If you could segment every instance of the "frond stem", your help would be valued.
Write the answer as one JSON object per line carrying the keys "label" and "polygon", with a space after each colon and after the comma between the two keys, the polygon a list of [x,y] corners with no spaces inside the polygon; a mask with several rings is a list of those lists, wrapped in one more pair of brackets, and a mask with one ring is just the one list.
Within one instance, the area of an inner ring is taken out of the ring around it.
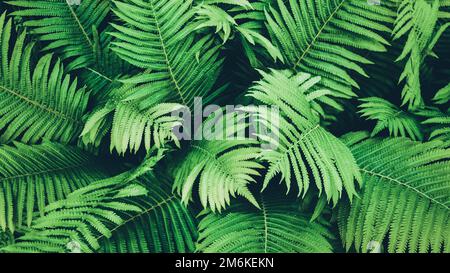
{"label": "frond stem", "polygon": [[90,47],[94,48],[93,44],[84,28],[81,23],[77,15],[73,9],[71,4],[68,3],[68,0],[65,1],[72,15],[76,21],[86,40],[89,43]]}
{"label": "frond stem", "polygon": [[268,243],[268,230],[267,217],[267,213],[265,205],[264,198],[261,193],[261,207],[263,215],[264,227],[264,253],[267,253]]}
{"label": "frond stem", "polygon": [[364,172],[370,175],[379,177],[383,179],[385,179],[389,181],[394,182],[411,190],[417,193],[423,197],[429,200],[433,203],[435,203],[440,206],[449,211],[450,211],[450,207],[447,206],[443,203],[437,200],[429,195],[425,193],[421,192],[415,188],[395,178],[390,177],[382,174],[364,169],[360,169],[360,171]]}
{"label": "frond stem", "polygon": [[[143,216],[141,215],[147,214],[151,211],[162,206],[162,205],[166,204],[176,197],[177,196],[173,195],[169,197],[160,202],[141,212],[128,219],[119,225],[110,230],[111,234],[123,226],[124,226],[128,223],[133,221],[137,218]],[[102,234],[96,238],[97,241],[103,237],[105,236]]]}
{"label": "frond stem", "polygon": [[168,69],[171,78],[177,92],[182,101],[185,105],[187,104],[181,92],[181,89],[176,79],[171,66],[168,55],[164,40],[162,36],[159,21],[157,17],[153,3],[153,1],[149,1],[155,22],[160,42]]}
{"label": "frond stem", "polygon": [[93,69],[88,67],[89,68],[85,68],[89,71],[110,82],[114,82],[114,80],[99,72]]}
{"label": "frond stem", "polygon": [[32,100],[27,97],[20,94],[4,86],[0,85],[0,89],[1,89],[33,105],[46,111],[50,113],[77,124],[81,124],[80,122],[76,120],[72,117],[70,117],[58,111],[51,108],[45,106],[36,101]]}
{"label": "frond stem", "polygon": [[334,17],[336,14],[341,8],[346,0],[342,0],[342,2],[337,6],[333,12],[327,19],[321,27],[318,32],[313,39],[308,45],[308,47],[304,50],[302,55],[299,57],[298,61],[294,64],[293,68],[294,70],[298,67],[300,63],[303,59],[309,52],[311,48],[315,43],[324,30],[325,28]]}
{"label": "frond stem", "polygon": [[8,177],[4,177],[0,178],[0,182],[8,180],[12,180],[20,178],[38,175],[48,173],[58,172],[66,170],[79,168],[87,165],[91,163],[82,163],[68,166],[60,168],[47,169],[47,170],[30,173],[24,174]]}

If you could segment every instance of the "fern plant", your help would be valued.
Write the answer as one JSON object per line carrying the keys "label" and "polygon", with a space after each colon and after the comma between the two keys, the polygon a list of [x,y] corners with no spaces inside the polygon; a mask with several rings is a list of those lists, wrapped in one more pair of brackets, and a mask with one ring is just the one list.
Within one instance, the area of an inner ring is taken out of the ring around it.
{"label": "fern plant", "polygon": [[449,149],[442,147],[442,142],[436,141],[425,143],[415,143],[406,139],[367,139],[367,133],[355,133],[347,136],[346,140],[353,150],[363,174],[363,185],[360,199],[356,200],[351,206],[344,204],[340,207],[339,213],[341,233],[347,249],[354,243],[356,250],[367,251],[367,246],[370,241],[382,242],[388,234],[388,252],[425,252],[429,251],[436,252],[444,251],[448,252],[449,245],[448,226],[450,200],[448,194],[450,187],[448,169]]}
{"label": "fern plant", "polygon": [[102,0],[12,0],[0,2],[0,252],[101,252],[105,253],[162,252],[304,253],[309,252],[450,252],[450,58],[450,0],[382,0],[378,6],[362,0]]}

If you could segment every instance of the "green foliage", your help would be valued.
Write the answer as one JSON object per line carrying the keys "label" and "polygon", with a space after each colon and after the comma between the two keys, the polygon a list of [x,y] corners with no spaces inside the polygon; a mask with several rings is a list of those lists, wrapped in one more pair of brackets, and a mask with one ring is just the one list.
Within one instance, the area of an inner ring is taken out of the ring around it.
{"label": "green foliage", "polygon": [[404,138],[395,138],[382,140],[374,138],[367,138],[366,133],[355,133],[347,136],[345,140],[349,143],[363,174],[363,184],[360,198],[350,205],[342,202],[339,212],[339,224],[344,244],[348,250],[353,243],[356,250],[366,252],[370,241],[381,242],[388,240],[388,252],[436,252],[449,252],[450,242],[450,194],[450,160],[450,150],[442,147],[442,143],[438,141],[425,143],[414,142]]}
{"label": "green foliage", "polygon": [[52,203],[45,208],[45,215],[35,219],[32,224],[16,242],[5,247],[0,250],[8,252],[65,252],[72,251],[78,247],[77,251],[88,252],[96,251],[111,252],[184,252],[193,250],[196,236],[195,221],[188,210],[181,203],[177,196],[171,193],[169,184],[164,180],[157,180],[153,174],[147,174],[162,157],[161,150],[157,155],[145,161],[136,169],[91,184],[71,193],[64,199]]}
{"label": "green foliage", "polygon": [[9,1],[7,4],[23,8],[12,13],[13,16],[19,16],[28,19],[23,22],[23,26],[31,28],[31,34],[39,36],[40,40],[49,43],[41,50],[55,52],[64,60],[69,59],[68,70],[91,66],[96,62],[95,57],[98,52],[99,47],[97,30],[100,25],[109,12],[110,0],[85,0],[81,1],[79,6],[72,5],[69,1],[50,0],[46,1],[39,0],[37,1]]}
{"label": "green foliage", "polygon": [[448,85],[438,91],[433,99],[436,103],[437,104],[443,104],[447,103],[450,99],[450,82]]}
{"label": "green foliage", "polygon": [[438,139],[444,141],[446,145],[450,144],[450,109],[447,109],[447,111],[441,111],[435,108],[428,110],[423,110],[419,113],[423,116],[427,118],[422,122],[424,125],[431,126],[431,131],[429,135],[429,139]]}
{"label": "green foliage", "polygon": [[72,193],[65,199],[53,203],[46,207],[44,216],[35,219],[32,223],[32,227],[28,230],[13,244],[6,246],[2,250],[8,252],[64,252],[68,251],[68,243],[73,242],[79,245],[81,251],[88,252],[100,248],[99,241],[103,237],[108,238],[112,236],[112,230],[109,226],[113,225],[118,226],[124,223],[124,218],[118,214],[128,212],[141,213],[142,209],[129,201],[125,198],[145,195],[147,192],[143,186],[136,184],[121,185],[122,179],[114,178],[110,178],[87,186]]}
{"label": "green foliage", "polygon": [[[240,132],[246,129],[247,124],[237,122],[244,116],[240,115],[231,114],[229,115],[221,116],[212,120],[215,130],[209,137],[201,141],[193,142],[190,146],[182,162],[176,167],[175,174],[174,188],[182,197],[183,202],[187,203],[191,198],[195,182],[198,181],[198,190],[201,203],[204,208],[210,208],[213,212],[221,210],[230,204],[230,195],[234,197],[236,194],[244,197],[254,205],[259,208],[258,203],[248,188],[248,184],[256,181],[254,177],[259,175],[258,169],[264,168],[261,164],[255,161],[260,152],[260,148],[255,146],[259,143],[255,140],[245,139],[239,139]],[[208,125],[209,120],[205,122],[204,126]],[[232,136],[235,140],[229,140]]]}
{"label": "green foliage", "polygon": [[0,112],[1,120],[0,125],[3,131],[0,137],[0,143],[6,143],[16,139],[29,143],[35,143],[43,138],[68,143],[75,139],[83,125],[80,120],[85,111],[88,99],[88,95],[84,89],[78,89],[76,80],[72,81],[70,75],[65,75],[62,63],[58,60],[54,61],[51,54],[44,55],[35,65],[32,61],[33,43],[26,43],[26,32],[17,35],[17,39],[12,38],[12,19],[6,19],[6,12],[0,16],[0,29],[2,64],[0,72]]}
{"label": "green foliage", "polygon": [[148,192],[146,196],[134,199],[133,204],[141,209],[139,213],[130,213],[124,216],[124,222],[116,226],[112,231],[112,236],[103,243],[101,249],[102,252],[121,253],[137,252],[166,253],[179,252],[177,253],[192,252],[195,248],[195,242],[197,235],[196,221],[194,217],[182,203],[179,197],[175,194],[171,192],[171,186],[166,178],[161,179],[151,175],[147,175],[136,181],[141,185],[146,187]]}
{"label": "green foliage", "polygon": [[439,0],[433,1],[431,5],[424,0],[413,1],[409,0],[403,0],[399,7],[398,16],[395,23],[395,27],[393,30],[393,39],[397,39],[405,35],[409,35],[403,49],[403,51],[397,60],[399,61],[408,57],[404,70],[399,81],[406,81],[402,94],[404,104],[409,103],[409,108],[415,108],[422,103],[420,94],[421,90],[420,81],[420,71],[423,60],[431,51],[433,46],[432,41],[434,35],[434,31],[438,18],[439,4]]}
{"label": "green foliage", "polygon": [[423,138],[419,122],[410,114],[400,109],[388,101],[377,97],[371,97],[360,100],[363,102],[359,107],[361,108],[360,112],[361,116],[369,120],[376,120],[377,122],[375,127],[372,132],[371,136],[375,136],[383,130],[388,129],[390,135],[395,136],[409,137],[414,140],[422,140]]}
{"label": "green foliage", "polygon": [[99,164],[95,164],[94,158],[88,154],[76,148],[50,143],[29,146],[15,142],[16,147],[4,145],[0,147],[0,160],[1,164],[0,173],[0,226],[3,231],[8,228],[12,232],[26,223],[29,227],[33,218],[33,214],[36,210],[40,215],[44,214],[45,206],[59,200],[63,199],[73,191],[101,178],[106,178],[108,173]]}
{"label": "green foliage", "polygon": [[82,0],[13,0],[0,2],[0,252],[92,252],[115,253],[144,252],[385,252],[450,252],[450,68],[450,0],[382,0],[379,6],[364,0]]}
{"label": "green foliage", "polygon": [[305,72],[322,77],[321,85],[333,91],[337,97],[347,98],[356,96],[352,89],[359,86],[352,78],[348,72],[353,71],[362,75],[366,75],[361,65],[372,63],[354,50],[359,49],[378,52],[385,51],[389,42],[380,34],[390,32],[389,26],[393,21],[396,15],[393,11],[384,6],[375,7],[359,0],[323,0],[315,1],[301,0],[291,1],[285,5],[285,1],[277,0],[276,7],[270,7],[266,12],[268,30],[272,39],[282,53],[288,67],[295,70]]}
{"label": "green foliage", "polygon": [[[350,198],[356,193],[354,183],[361,180],[359,170],[351,153],[345,145],[320,125],[319,117],[310,105],[311,102],[327,94],[327,90],[314,89],[315,85],[320,81],[320,77],[315,78],[305,73],[294,74],[272,71],[271,75],[261,71],[263,79],[250,89],[249,95],[259,101],[268,105],[277,105],[281,113],[277,126],[278,133],[267,137],[267,141],[278,149],[266,149],[262,151],[262,158],[270,164],[264,180],[264,188],[280,172],[289,190],[292,179],[296,181],[299,189],[298,195],[305,195],[309,188],[310,180],[314,181],[316,186],[319,190],[319,195],[324,191],[328,201],[332,200],[335,205],[341,197],[344,188]],[[277,117],[268,113],[266,108],[256,109],[256,115],[267,123]]]}
{"label": "green foliage", "polygon": [[172,131],[173,128],[180,124],[180,119],[169,115],[183,106],[175,103],[162,103],[159,97],[153,97],[156,101],[149,107],[145,109],[139,109],[132,103],[122,100],[114,100],[109,102],[104,106],[93,111],[81,133],[82,141],[86,144],[94,144],[94,146],[98,146],[110,128],[111,132],[110,151],[116,150],[120,154],[125,154],[128,150],[135,153],[141,148],[142,142],[148,152],[154,146],[161,148],[168,140],[178,141]]}
{"label": "green foliage", "polygon": [[334,237],[328,229],[327,224],[322,222],[309,222],[310,215],[299,211],[295,201],[282,195],[261,195],[258,202],[262,205],[259,210],[242,202],[237,202],[225,212],[221,214],[215,214],[211,212],[204,212],[199,225],[199,239],[196,251],[208,253],[306,253],[316,252],[323,253],[332,252],[333,248],[330,242]]}
{"label": "green foliage", "polygon": [[218,47],[212,44],[211,38],[207,36],[197,40],[191,34],[195,25],[191,22],[194,12],[191,8],[192,0],[187,1],[177,0],[150,1],[136,0],[132,4],[122,1],[115,1],[114,12],[126,25],[111,24],[117,30],[110,34],[118,39],[112,43],[112,48],[121,58],[138,67],[152,70],[140,78],[141,82],[153,83],[145,88],[133,93],[128,99],[141,99],[140,104],[144,106],[147,102],[145,98],[150,97],[157,92],[167,92],[173,97],[172,99],[186,105],[191,104],[196,96],[207,96],[214,84],[222,62],[218,55]]}

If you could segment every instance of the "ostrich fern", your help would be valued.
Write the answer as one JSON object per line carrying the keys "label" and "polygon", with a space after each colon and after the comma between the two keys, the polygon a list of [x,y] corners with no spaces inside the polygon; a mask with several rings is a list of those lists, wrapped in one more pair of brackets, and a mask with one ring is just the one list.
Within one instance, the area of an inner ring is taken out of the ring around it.
{"label": "ostrich fern", "polygon": [[[363,0],[83,0],[79,3],[66,0],[0,0],[0,252],[90,252],[117,253],[140,252],[259,252],[372,252],[374,244],[387,252],[450,252],[450,68],[450,0],[382,0],[379,6]],[[235,106],[233,112],[223,114],[231,104]],[[209,107],[218,110],[207,116]]]}

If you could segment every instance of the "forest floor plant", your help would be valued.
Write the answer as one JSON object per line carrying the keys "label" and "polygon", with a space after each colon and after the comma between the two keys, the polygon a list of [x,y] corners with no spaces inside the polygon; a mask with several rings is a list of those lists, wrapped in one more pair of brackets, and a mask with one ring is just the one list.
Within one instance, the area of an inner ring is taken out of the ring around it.
{"label": "forest floor plant", "polygon": [[[0,0],[0,252],[221,252],[279,253],[330,252],[450,252],[450,0],[47,0]],[[226,111],[233,104],[235,111]]]}

